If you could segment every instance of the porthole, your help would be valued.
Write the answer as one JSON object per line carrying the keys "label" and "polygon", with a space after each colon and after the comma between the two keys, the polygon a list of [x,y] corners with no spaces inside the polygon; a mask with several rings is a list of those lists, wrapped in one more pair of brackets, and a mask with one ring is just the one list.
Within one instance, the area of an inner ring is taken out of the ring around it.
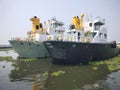
{"label": "porthole", "polygon": [[23,43],[20,44],[23,45]]}

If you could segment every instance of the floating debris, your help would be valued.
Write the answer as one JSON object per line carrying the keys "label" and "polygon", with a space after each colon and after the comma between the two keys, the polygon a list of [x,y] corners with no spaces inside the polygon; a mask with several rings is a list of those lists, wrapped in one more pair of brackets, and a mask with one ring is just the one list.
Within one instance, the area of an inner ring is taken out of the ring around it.
{"label": "floating debris", "polygon": [[51,73],[51,76],[57,76],[55,77],[65,74],[65,71],[59,71]]}
{"label": "floating debris", "polygon": [[97,70],[99,68],[97,67],[93,67],[93,70]]}
{"label": "floating debris", "polygon": [[48,72],[46,72],[42,74],[45,76],[48,76]]}

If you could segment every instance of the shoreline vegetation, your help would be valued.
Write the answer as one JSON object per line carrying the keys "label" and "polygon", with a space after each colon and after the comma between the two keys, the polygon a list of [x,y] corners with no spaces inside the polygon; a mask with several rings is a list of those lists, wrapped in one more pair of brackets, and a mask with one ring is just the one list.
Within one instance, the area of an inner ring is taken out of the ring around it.
{"label": "shoreline vegetation", "polygon": [[[100,66],[104,66],[109,70],[107,71],[114,72],[120,70],[120,54],[116,55],[118,56],[108,59],[99,61],[89,62],[89,66],[90,64],[93,68],[93,70],[95,70],[99,69]],[[15,59],[11,56],[0,56],[0,61],[14,62],[19,60],[25,62],[30,62],[35,60],[39,60],[37,58],[33,58],[21,59],[21,58],[17,60],[18,59]]]}
{"label": "shoreline vegetation", "polygon": [[94,70],[100,69],[97,67],[102,66],[107,66],[105,67],[109,70],[107,71],[114,72],[120,70],[120,53],[118,56],[108,59],[99,61],[91,62],[88,63],[91,65],[92,65]]}

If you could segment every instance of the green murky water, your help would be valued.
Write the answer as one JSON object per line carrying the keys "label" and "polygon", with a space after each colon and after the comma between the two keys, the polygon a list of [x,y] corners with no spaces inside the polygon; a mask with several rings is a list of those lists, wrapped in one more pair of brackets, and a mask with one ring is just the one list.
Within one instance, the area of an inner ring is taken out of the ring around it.
{"label": "green murky water", "polygon": [[38,59],[30,60],[22,60],[16,59],[18,55],[13,50],[10,50],[6,51],[0,51],[0,57],[4,56],[4,57],[8,56],[12,56],[14,60],[1,60],[0,63],[0,90],[120,90],[120,71],[113,72],[109,72],[106,66],[98,66],[97,69],[93,68],[93,66],[89,65],[76,65],[72,66],[60,65],[52,64],[50,58],[41,59],[37,60]]}

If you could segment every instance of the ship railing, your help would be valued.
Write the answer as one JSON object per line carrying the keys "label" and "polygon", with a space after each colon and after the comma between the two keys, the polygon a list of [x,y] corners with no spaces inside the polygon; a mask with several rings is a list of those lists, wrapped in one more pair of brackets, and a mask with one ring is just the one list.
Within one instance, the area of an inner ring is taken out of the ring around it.
{"label": "ship railing", "polygon": [[39,35],[35,37],[35,41],[46,41],[48,39],[47,36],[47,35],[42,34],[44,35]]}
{"label": "ship railing", "polygon": [[100,27],[100,30],[106,30],[108,29],[104,26]]}
{"label": "ship railing", "polygon": [[48,35],[47,38],[49,40],[54,40],[59,41],[57,40],[62,41],[63,41],[63,35]]}
{"label": "ship railing", "polygon": [[75,41],[73,42],[77,41],[77,37],[73,35],[74,36],[68,35],[49,35],[48,38],[48,40],[52,40],[61,41]]}
{"label": "ship railing", "polygon": [[78,36],[72,35],[73,36],[69,35],[50,35],[46,38],[48,38],[48,40],[61,41],[65,41],[78,42],[91,42],[92,40],[92,38],[90,37],[80,37],[78,40]]}
{"label": "ship railing", "polygon": [[58,30],[65,31],[65,27],[60,26],[55,29]]}
{"label": "ship railing", "polygon": [[14,37],[10,39],[12,40],[23,41],[25,41],[27,39],[23,37]]}
{"label": "ship railing", "polygon": [[76,42],[77,41],[77,37],[73,35],[64,35],[63,40],[64,41],[71,41]]}
{"label": "ship railing", "polygon": [[11,40],[22,41],[35,41],[35,39],[31,38],[26,37],[28,38],[20,37],[14,37],[16,38],[11,38]]}
{"label": "ship railing", "polygon": [[95,20],[98,21],[105,23],[105,19],[102,18],[98,16],[98,18],[97,16]]}

